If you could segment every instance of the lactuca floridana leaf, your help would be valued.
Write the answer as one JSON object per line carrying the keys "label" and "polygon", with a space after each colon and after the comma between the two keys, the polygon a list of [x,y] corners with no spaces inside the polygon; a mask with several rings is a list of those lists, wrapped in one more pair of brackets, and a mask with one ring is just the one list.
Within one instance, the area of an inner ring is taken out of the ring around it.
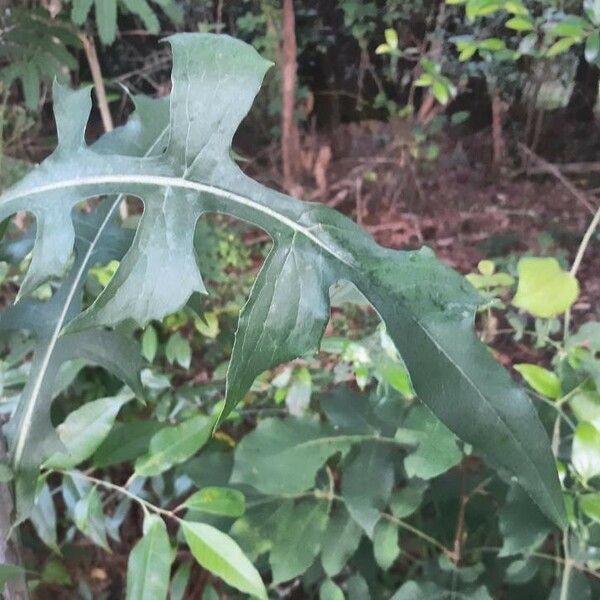
{"label": "lactuca floridana leaf", "polygon": [[[82,143],[90,93],[61,91],[55,101],[60,144],[54,154],[0,198],[0,220],[19,210],[33,210],[38,220],[38,245],[46,245],[53,258],[47,266],[56,272],[65,261],[72,234],[66,226],[72,205],[89,196],[125,193],[142,197],[145,209],[132,246],[110,283],[89,310],[71,324],[71,330],[116,324],[129,317],[142,324],[179,309],[194,291],[205,290],[193,252],[193,231],[198,218],[206,212],[225,213],[247,221],[267,231],[273,241],[272,251],[257,279],[241,315],[229,369],[224,417],[245,394],[256,375],[266,368],[313,350],[317,345],[329,313],[329,286],[341,280],[352,282],[379,312],[409,371],[416,394],[451,430],[499,465],[512,472],[540,507],[558,524],[565,524],[564,507],[555,465],[546,434],[529,399],[494,360],[475,334],[473,324],[480,297],[461,276],[441,264],[430,251],[399,252],[379,247],[363,230],[329,207],[305,203],[268,189],[245,175],[229,156],[233,135],[251,105],[269,65],[250,46],[226,36],[206,34],[180,34],[169,38],[173,51],[173,89],[170,99],[169,145],[163,154],[144,158],[100,153]],[[76,115],[78,135],[65,135],[65,114]]]}
{"label": "lactuca floridana leaf", "polygon": [[[65,451],[50,420],[51,403],[55,395],[55,382],[61,365],[67,361],[83,359],[106,368],[119,377],[141,396],[139,373],[142,366],[138,345],[134,341],[108,330],[94,332],[82,331],[60,336],[61,327],[79,313],[87,269],[99,262],[105,262],[122,257],[131,241],[130,234],[110,221],[110,202],[105,202],[93,214],[76,216],[74,220],[76,233],[75,260],[68,275],[49,301],[25,299],[3,311],[0,317],[0,335],[10,331],[28,330],[36,342],[31,364],[30,376],[23,390],[16,410],[7,426],[12,467],[16,475],[17,509],[20,516],[25,517],[32,505],[36,479],[40,465],[50,456]],[[101,223],[105,223],[101,234],[97,236]]]}

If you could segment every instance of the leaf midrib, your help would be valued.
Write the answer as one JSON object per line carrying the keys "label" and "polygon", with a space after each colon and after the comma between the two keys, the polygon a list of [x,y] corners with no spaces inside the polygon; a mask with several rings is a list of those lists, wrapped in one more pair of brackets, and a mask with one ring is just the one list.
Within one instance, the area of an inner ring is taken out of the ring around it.
{"label": "leaf midrib", "polygon": [[[532,467],[545,488],[544,479],[540,471],[535,462],[525,450],[518,438],[504,419],[471,378],[457,362],[453,361],[451,357],[446,350],[432,335],[427,328],[411,311],[407,311],[410,317],[426,335],[427,337],[446,359],[461,375],[468,383],[470,387],[476,391],[476,393],[487,407],[491,409],[491,412],[498,422],[504,428],[520,450],[525,459]],[[537,500],[532,497],[535,503],[545,512]],[[558,507],[553,507],[560,513]]]}
{"label": "leaf midrib", "polygon": [[0,202],[3,203],[34,195],[60,190],[86,186],[116,184],[133,184],[192,190],[201,193],[210,193],[264,214],[274,220],[278,221],[292,230],[304,236],[330,255],[347,266],[354,269],[358,267],[357,264],[338,254],[328,245],[312,233],[309,228],[301,225],[296,221],[280,213],[241,194],[214,185],[177,177],[157,175],[123,174],[119,175],[110,175],[94,176],[63,180],[46,184],[31,188],[24,192],[9,192],[0,198]]}
{"label": "leaf midrib", "polygon": [[[23,431],[28,432],[30,428],[37,402],[52,356],[57,344],[71,305],[80,283],[86,271],[97,244],[103,234],[106,227],[110,222],[118,206],[125,196],[124,194],[119,194],[111,206],[97,231],[86,252],[75,277],[46,348],[44,356],[39,370],[37,371],[31,395],[31,400],[25,408],[25,412],[21,421],[22,425],[18,428],[19,434],[17,438],[11,462],[17,471],[19,468],[25,448],[27,435],[23,435]],[[165,127],[146,152],[148,156],[168,132],[168,127]],[[28,197],[31,193],[21,194]]]}

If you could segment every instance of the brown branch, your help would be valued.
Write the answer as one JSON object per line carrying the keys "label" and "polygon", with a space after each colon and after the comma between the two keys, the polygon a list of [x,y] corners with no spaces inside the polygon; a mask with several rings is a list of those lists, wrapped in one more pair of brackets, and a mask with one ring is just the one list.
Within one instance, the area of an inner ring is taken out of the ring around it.
{"label": "brown branch", "polygon": [[524,155],[529,159],[537,163],[542,170],[555,177],[572,196],[593,215],[597,210],[589,200],[586,193],[579,189],[568,179],[564,175],[556,166],[542,158],[524,144],[519,144],[519,148]]}
{"label": "brown branch", "polygon": [[297,69],[297,46],[295,28],[295,18],[293,0],[283,0],[282,32],[281,37],[282,103],[281,126],[281,145],[284,186],[288,192],[292,192],[296,184],[297,168],[297,161],[299,157],[299,145],[298,132],[294,118]]}
{"label": "brown branch", "polygon": [[104,129],[107,132],[113,130],[114,126],[108,103],[102,74],[93,38],[85,33],[81,33],[80,38],[82,42],[87,61],[91,72],[92,78]]}

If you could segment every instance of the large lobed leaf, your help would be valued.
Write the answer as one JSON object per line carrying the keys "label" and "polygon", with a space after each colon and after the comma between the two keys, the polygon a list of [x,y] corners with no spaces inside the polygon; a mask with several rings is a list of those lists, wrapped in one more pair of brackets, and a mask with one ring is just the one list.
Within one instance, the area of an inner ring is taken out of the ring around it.
{"label": "large lobed leaf", "polygon": [[98,262],[105,262],[122,257],[131,240],[130,235],[111,220],[110,202],[104,202],[94,214],[74,216],[74,229],[76,233],[75,258],[68,275],[49,300],[44,301],[27,298],[4,310],[0,317],[0,334],[27,329],[36,342],[31,363],[31,374],[23,390],[16,410],[7,426],[13,470],[18,474],[15,484],[18,515],[26,518],[32,506],[36,480],[40,465],[51,456],[57,459],[65,449],[50,420],[51,403],[56,394],[56,382],[61,366],[68,361],[83,359],[108,369],[141,395],[139,374],[142,364],[138,346],[133,340],[111,331],[82,331],[60,336],[63,326],[80,312],[85,277],[89,268]]}
{"label": "large lobed leaf", "polygon": [[67,327],[69,332],[116,324],[130,317],[142,324],[179,309],[195,291],[205,292],[192,244],[197,219],[206,212],[225,213],[247,221],[267,231],[274,245],[242,310],[228,374],[224,416],[241,400],[259,372],[317,348],[329,315],[329,288],[338,281],[349,281],[359,289],[379,313],[406,364],[418,396],[451,430],[484,453],[490,460],[511,472],[545,513],[561,526],[565,521],[563,501],[548,438],[527,396],[494,360],[475,335],[473,321],[480,299],[474,289],[458,274],[441,264],[430,251],[400,252],[382,248],[346,217],[324,206],[305,203],[269,189],[244,175],[230,157],[232,137],[251,105],[269,65],[249,46],[230,37],[206,34],[180,34],[169,38],[173,51],[173,88],[170,99],[169,142],[164,152],[143,158],[104,152],[84,144],[83,137],[90,108],[89,92],[55,88],[55,107],[60,145],[51,157],[0,198],[0,219],[24,209],[35,213],[38,224],[36,245],[25,292],[65,268],[73,241],[70,213],[73,204],[92,196],[124,193],[141,197],[145,210],[131,247],[109,285],[90,308]]}

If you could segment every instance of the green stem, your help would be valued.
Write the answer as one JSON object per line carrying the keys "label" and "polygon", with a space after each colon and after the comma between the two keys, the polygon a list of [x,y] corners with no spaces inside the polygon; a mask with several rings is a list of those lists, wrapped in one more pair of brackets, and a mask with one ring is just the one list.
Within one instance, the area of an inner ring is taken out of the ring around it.
{"label": "green stem", "polygon": [[563,533],[563,548],[565,561],[563,570],[559,600],[568,600],[569,596],[569,590],[573,564],[570,557],[568,534],[568,528]]}

